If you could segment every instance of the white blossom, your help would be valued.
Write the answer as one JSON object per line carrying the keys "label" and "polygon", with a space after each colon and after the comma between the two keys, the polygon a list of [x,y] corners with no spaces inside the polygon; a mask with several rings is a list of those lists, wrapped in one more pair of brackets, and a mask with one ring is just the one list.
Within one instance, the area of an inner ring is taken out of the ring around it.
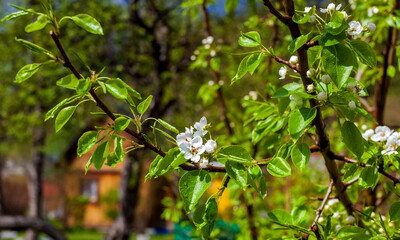
{"label": "white blossom", "polygon": [[279,70],[279,74],[280,78],[278,79],[285,79],[285,77],[287,73],[287,67],[286,66],[282,66]]}
{"label": "white blossom", "polygon": [[339,200],[335,198],[336,199],[331,199],[327,202],[327,206],[330,206],[331,207],[337,203],[339,203]]}
{"label": "white blossom", "polygon": [[392,135],[388,137],[385,147],[387,148],[381,152],[384,155],[398,154],[399,153],[395,150],[400,146],[400,140],[396,137],[398,136],[393,136],[393,133]]}
{"label": "white blossom", "polygon": [[314,85],[313,84],[309,84],[308,86],[307,84],[307,92],[313,92],[314,90]]}
{"label": "white blossom", "polygon": [[305,7],[304,12],[308,13],[312,8],[313,7]]}
{"label": "white blossom", "polygon": [[347,87],[347,90],[354,93],[354,94],[358,94],[358,93],[360,89],[357,83],[355,82],[353,83],[351,83],[347,84],[346,89]]}
{"label": "white blossom", "polygon": [[362,137],[366,140],[368,141],[375,133],[374,130],[370,129],[366,130],[363,134],[362,132]]}
{"label": "white blossom", "polygon": [[199,163],[199,167],[202,168],[208,167],[206,166],[209,165],[209,161],[205,158],[201,158],[201,159]]}
{"label": "white blossom", "polygon": [[209,36],[206,38],[206,42],[209,44],[212,44],[214,40],[213,36]]}
{"label": "white blossom", "polygon": [[296,56],[291,56],[289,60],[290,63],[295,65],[298,64],[298,57]]}
{"label": "white blossom", "polygon": [[216,55],[216,51],[215,50],[211,50],[210,52],[210,56],[213,57]]}
{"label": "white blossom", "polygon": [[181,143],[186,142],[191,142],[193,138],[193,128],[191,127],[192,128],[187,128],[184,130],[186,131],[177,135],[177,140],[176,140],[178,147]]}
{"label": "white blossom", "polygon": [[216,141],[212,140],[208,140],[204,146],[205,146],[205,151],[208,153],[213,153],[217,147],[217,145]]}
{"label": "white blossom", "polygon": [[386,141],[388,139],[392,132],[389,127],[385,126],[379,126],[375,128],[375,133],[372,137],[371,135],[371,140],[377,142],[382,141]]}
{"label": "white blossom", "polygon": [[199,55],[200,53],[200,51],[199,50],[195,50],[194,53],[195,55]]}
{"label": "white blossom", "polygon": [[363,29],[363,28],[360,23],[361,22],[356,21],[352,21],[350,22],[349,23],[349,28],[347,29],[347,33],[352,36],[356,36],[360,35]]}
{"label": "white blossom", "polygon": [[[322,8],[320,8],[320,11],[323,13],[331,13],[335,10],[340,10],[341,6],[341,4],[337,5],[337,6],[333,3],[332,3],[328,4],[328,5],[326,9]],[[336,8],[334,7],[336,6]]]}
{"label": "white blossom", "polygon": [[191,55],[190,59],[191,61],[195,61],[196,60],[196,56],[195,55]]}
{"label": "white blossom", "polygon": [[319,217],[318,219],[318,223],[322,223],[324,220],[324,218],[323,217]]}
{"label": "white blossom", "polygon": [[248,96],[249,94],[249,97],[253,100],[257,100],[258,96],[257,92],[255,91],[249,91]]}
{"label": "white blossom", "polygon": [[192,161],[195,163],[199,162],[201,155],[205,151],[205,147],[203,145],[203,141],[201,137],[200,136],[196,136],[189,142],[184,142],[179,145],[180,150],[184,153],[184,158]]}
{"label": "white blossom", "polygon": [[208,80],[208,85],[211,86],[213,86],[215,84],[214,81],[210,80],[209,82]]}
{"label": "white blossom", "polygon": [[200,121],[195,123],[194,125],[194,129],[197,131],[194,133],[194,136],[202,136],[206,135],[208,131],[206,129],[207,125],[207,121],[206,117],[203,116],[200,120]]}
{"label": "white blossom", "polygon": [[365,27],[367,27],[365,28],[371,32],[376,30],[376,25],[370,21],[368,21],[368,22]]}
{"label": "white blossom", "polygon": [[341,11],[342,15],[343,15],[345,20],[349,19],[348,18],[348,16],[347,12],[343,11]]}
{"label": "white blossom", "polygon": [[356,218],[355,220],[354,216],[349,215],[346,219],[345,221],[348,223],[350,223],[350,224],[355,222]]}
{"label": "white blossom", "polygon": [[294,102],[297,104],[295,105],[302,105],[303,103],[303,101],[301,97],[297,95],[293,95],[293,94],[289,96],[289,99]]}
{"label": "white blossom", "polygon": [[354,110],[356,107],[356,105],[354,101],[350,101],[348,104],[349,108],[352,110]]}
{"label": "white blossom", "polygon": [[315,75],[316,71],[314,68],[310,68],[306,73],[307,77],[310,78],[311,78]]}
{"label": "white blossom", "polygon": [[210,44],[206,44],[204,45],[205,49],[210,49],[211,45],[210,47]]}
{"label": "white blossom", "polygon": [[332,81],[329,75],[325,74],[324,74],[321,79],[323,83],[327,84],[331,82]]}
{"label": "white blossom", "polygon": [[340,213],[338,212],[333,212],[335,213],[331,216],[334,218],[339,218],[340,217]]}
{"label": "white blossom", "polygon": [[327,93],[325,91],[321,91],[323,92],[318,93],[317,98],[319,101],[323,101],[327,99]]}
{"label": "white blossom", "polygon": [[310,23],[314,23],[316,21],[316,17],[313,15],[311,15],[308,21]]}
{"label": "white blossom", "polygon": [[220,80],[219,79],[218,84],[222,86],[223,84],[224,86],[224,81],[222,80]]}
{"label": "white blossom", "polygon": [[379,9],[375,6],[368,8],[367,13],[368,13],[368,17],[372,17],[373,15],[378,13],[379,11]]}

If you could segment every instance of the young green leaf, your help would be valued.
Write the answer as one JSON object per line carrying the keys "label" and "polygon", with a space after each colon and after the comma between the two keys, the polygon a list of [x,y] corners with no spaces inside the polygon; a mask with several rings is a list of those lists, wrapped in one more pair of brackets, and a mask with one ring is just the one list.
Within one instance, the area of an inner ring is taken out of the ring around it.
{"label": "young green leaf", "polygon": [[124,83],[121,79],[115,78],[111,78],[113,79],[109,79],[105,84],[106,87],[108,92],[110,92],[115,98],[124,100],[127,99],[128,95],[128,91]]}
{"label": "young green leaf", "polygon": [[306,35],[302,35],[292,41],[291,42],[288,47],[289,52],[292,54],[298,50],[301,47],[305,44],[306,44],[309,38],[312,33],[311,31],[310,33]]}
{"label": "young green leaf", "polygon": [[248,56],[244,57],[240,63],[236,74],[231,80],[231,84],[232,84],[239,80],[246,74],[248,70],[247,69],[247,61],[250,56],[249,54]]}
{"label": "young green leaf", "polygon": [[353,40],[349,42],[351,43],[350,44],[357,55],[361,62],[372,68],[376,67],[377,61],[375,52],[369,44],[361,40]]}
{"label": "young green leaf", "polygon": [[119,118],[115,119],[114,125],[114,129],[116,133],[119,133],[123,131],[128,127],[130,123],[130,119],[125,117],[117,117]]}
{"label": "young green leaf", "polygon": [[29,64],[21,68],[16,75],[15,80],[16,83],[21,83],[25,81],[35,74],[39,69],[42,65],[42,63],[31,63],[33,64]]}
{"label": "young green leaf", "polygon": [[284,210],[279,209],[275,209],[268,213],[268,215],[272,221],[283,224],[287,225],[292,224],[293,224],[293,219],[291,215],[287,212]]}
{"label": "young green leaf", "polygon": [[222,147],[217,153],[216,157],[219,162],[224,163],[229,160],[244,164],[250,164],[254,160],[253,159],[246,149],[240,146],[225,146],[227,147]]}
{"label": "young green leaf", "polygon": [[94,146],[97,141],[98,136],[98,132],[96,131],[87,131],[79,138],[78,143],[77,153],[79,157],[80,157],[87,152]]}
{"label": "young green leaf", "polygon": [[390,206],[389,213],[390,219],[391,221],[395,221],[400,219],[400,202],[395,202]]}
{"label": "young green leaf", "polygon": [[102,35],[103,35],[103,31],[101,25],[96,19],[91,16],[87,14],[77,14],[79,15],[71,16],[73,17],[69,16],[64,17],[58,22],[60,23],[65,19],[71,19],[74,23],[88,32],[95,34]]}
{"label": "young green leaf", "polygon": [[272,176],[279,177],[285,177],[291,175],[291,168],[287,161],[280,157],[276,157],[270,161],[267,166],[267,170]]}
{"label": "young green leaf", "polygon": [[238,184],[243,190],[247,187],[248,183],[247,185],[248,176],[246,168],[243,165],[243,164],[233,161],[227,161],[225,164],[226,169],[228,176],[235,180]]}
{"label": "young green leaf", "polygon": [[79,98],[76,96],[72,96],[74,97],[64,99],[47,112],[45,116],[45,121],[46,121],[51,118],[54,118],[56,112],[58,112],[63,106],[71,103],[77,100]]}
{"label": "young green leaf", "polygon": [[41,53],[48,55],[50,58],[54,59],[55,57],[53,53],[48,50],[45,49],[35,44],[30,42],[23,39],[21,39],[15,38],[16,41],[20,43],[27,48],[34,52]]}
{"label": "young green leaf", "polygon": [[351,73],[353,68],[354,62],[356,62],[353,52],[345,45],[341,44],[336,44],[336,45],[324,47],[322,51],[322,64],[324,69],[332,79],[334,83],[335,83],[337,87],[342,88],[345,84]]}
{"label": "young green leaf", "polygon": [[238,41],[239,45],[245,47],[256,47],[260,46],[261,42],[261,38],[259,33],[255,31],[250,31],[252,32],[242,33],[242,35]]}
{"label": "young green leaf", "polygon": [[367,229],[362,228],[354,226],[345,226],[339,229],[336,236],[337,238],[338,239],[350,240],[355,239],[353,240],[369,239],[371,238],[370,233]]}
{"label": "young green leaf", "polygon": [[360,186],[364,188],[374,188],[378,182],[379,175],[377,169],[374,167],[365,167],[361,172],[360,176],[360,180],[358,181],[359,185]]}
{"label": "young green leaf", "polygon": [[165,128],[175,133],[175,134],[179,134],[178,128],[177,130],[175,127],[161,119],[156,120]]}
{"label": "young green leaf", "polygon": [[202,235],[204,239],[209,239],[216,220],[218,213],[218,205],[215,198],[211,198],[206,202],[205,207],[205,211],[203,217],[202,217],[205,223],[206,223],[201,229]]}
{"label": "young green leaf", "polygon": [[75,76],[74,74],[70,74],[60,79],[56,82],[57,86],[63,87],[66,88],[75,90],[78,86],[79,85],[79,81]]}
{"label": "young green leaf", "polygon": [[91,160],[90,160],[94,165],[97,170],[101,169],[102,165],[103,165],[104,161],[108,154],[110,149],[110,145],[109,141],[108,141],[101,143],[96,149],[91,157]]}
{"label": "young green leaf", "polygon": [[34,22],[30,24],[29,24],[25,27],[25,31],[27,32],[31,32],[40,30],[44,28],[50,22],[45,14],[41,14],[36,18],[38,19]]}
{"label": "young green leaf", "polygon": [[[187,160],[183,158],[183,154],[180,152],[178,148],[171,148],[167,153],[165,157],[156,159],[158,161],[153,164],[154,160],[151,165],[149,172],[146,176],[146,179],[153,177],[157,178],[158,177],[164,174],[183,163],[182,158],[186,161],[188,161]],[[174,161],[179,161],[179,163],[178,164]]]}
{"label": "young green leaf", "polygon": [[55,121],[55,128],[56,132],[57,132],[62,129],[62,128],[69,120],[71,118],[77,107],[75,106],[68,106],[70,107],[63,108],[58,114]]}
{"label": "young green leaf", "polygon": [[211,183],[211,177],[207,171],[201,170],[193,170],[195,171],[190,171],[184,174],[181,178],[179,182],[179,190],[181,195],[187,212],[191,212],[194,208]]}
{"label": "young green leaf", "polygon": [[147,98],[140,103],[138,104],[137,109],[138,113],[142,115],[146,112],[152,101],[153,97],[152,95],[149,95]]}
{"label": "young green leaf", "polygon": [[252,75],[257,68],[263,60],[264,58],[264,54],[262,53],[254,53],[256,54],[252,54],[247,58],[246,65],[247,71]]}
{"label": "young green leaf", "polygon": [[78,80],[78,84],[75,90],[76,90],[77,95],[82,96],[89,92],[89,91],[91,87],[91,82],[89,78],[85,78]]}
{"label": "young green leaf", "polygon": [[18,12],[14,12],[6,16],[0,20],[0,22],[5,22],[16,18],[30,14],[29,12],[23,11],[16,11]]}
{"label": "young green leaf", "polygon": [[341,130],[343,139],[343,141],[349,150],[353,153],[360,159],[364,151],[364,140],[360,132],[353,122],[347,121],[342,125],[342,126]]}
{"label": "young green leaf", "polygon": [[300,143],[292,147],[291,154],[292,161],[295,166],[301,170],[303,170],[307,165],[309,161],[310,157],[310,150],[308,145],[304,143]]}
{"label": "young green leaf", "polygon": [[317,112],[315,108],[303,108],[296,110],[291,113],[291,114],[288,121],[288,126],[290,135],[294,138],[297,139],[302,136],[303,132],[313,120],[316,116]]}

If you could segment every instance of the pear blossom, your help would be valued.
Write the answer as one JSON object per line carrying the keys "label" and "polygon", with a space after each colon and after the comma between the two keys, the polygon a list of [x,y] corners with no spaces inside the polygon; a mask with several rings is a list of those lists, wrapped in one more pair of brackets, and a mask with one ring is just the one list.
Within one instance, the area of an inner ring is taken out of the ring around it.
{"label": "pear blossom", "polygon": [[190,59],[191,61],[195,61],[196,60],[196,56],[195,55],[191,55]]}
{"label": "pear blossom", "polygon": [[363,29],[363,28],[360,23],[361,22],[355,21],[350,21],[349,24],[349,28],[347,29],[347,33],[352,36],[356,36],[360,35]]}
{"label": "pear blossom", "polygon": [[379,9],[375,6],[368,8],[367,12],[368,16],[368,17],[372,17],[373,15],[378,13],[379,11]]}
{"label": "pear blossom", "polygon": [[316,71],[314,68],[310,68],[306,73],[307,77],[310,78],[311,78],[315,75]]}
{"label": "pear blossom", "polygon": [[375,133],[374,130],[370,129],[366,130],[363,134],[362,132],[362,137],[366,140],[368,141]]}
{"label": "pear blossom", "polygon": [[217,143],[213,140],[208,140],[204,146],[205,147],[205,151],[208,153],[213,153],[217,147]]}
{"label": "pear blossom", "polygon": [[323,74],[321,79],[323,83],[327,84],[331,82],[332,81],[329,75],[325,74]]}
{"label": "pear blossom", "polygon": [[382,141],[386,141],[392,133],[392,131],[389,127],[385,126],[379,126],[375,128],[375,133],[372,137],[371,135],[371,140],[377,142]]}
{"label": "pear blossom", "polygon": [[371,32],[376,30],[376,25],[370,21],[368,21],[368,22],[365,27],[367,27],[365,28]]}
{"label": "pear blossom", "polygon": [[289,96],[289,99],[294,102],[297,104],[295,105],[302,105],[303,103],[303,101],[301,97],[297,95],[293,95],[293,94]]}
{"label": "pear blossom", "polygon": [[204,142],[200,136],[196,136],[196,137],[191,140],[193,141],[188,142],[184,142],[179,145],[180,150],[184,153],[184,158],[192,161],[195,163],[199,162],[201,155],[205,150],[205,148],[202,143]]}
{"label": "pear blossom", "polygon": [[249,91],[248,96],[249,94],[249,97],[253,100],[257,100],[258,96],[257,92],[255,91]]}
{"label": "pear blossom", "polygon": [[206,166],[209,165],[209,161],[207,159],[203,158],[202,157],[199,163],[199,167],[202,168],[208,167]]}
{"label": "pear blossom", "polygon": [[280,78],[278,79],[285,79],[286,73],[287,75],[287,68],[288,67],[284,66],[280,68],[279,71]]}
{"label": "pear blossom", "polygon": [[193,129],[191,126],[190,128],[186,128],[185,130],[186,131],[177,135],[177,142],[176,140],[178,147],[181,143],[186,142],[191,142],[193,138]]}
{"label": "pear blossom", "polygon": [[330,3],[330,5],[329,3],[326,9],[322,8],[320,8],[320,11],[323,13],[331,13],[335,10],[340,10],[340,9],[342,5],[340,4],[336,6],[334,3]]}
{"label": "pear blossom", "polygon": [[349,108],[352,110],[354,110],[356,107],[356,105],[354,101],[350,101],[348,104]]}
{"label": "pear blossom", "polygon": [[396,137],[398,136],[393,136],[393,133],[392,135],[388,137],[385,147],[387,148],[381,152],[384,155],[398,154],[399,153],[395,150],[400,146],[400,140]]}
{"label": "pear blossom", "polygon": [[340,213],[338,212],[333,212],[335,213],[331,216],[334,218],[340,218]]}
{"label": "pear blossom", "polygon": [[296,56],[291,56],[289,60],[290,63],[295,65],[298,64],[298,57]]}
{"label": "pear blossom", "polygon": [[323,91],[319,93],[318,92],[317,98],[319,101],[323,101],[327,99],[327,93]]}
{"label": "pear blossom", "polygon": [[349,19],[348,18],[348,16],[347,12],[343,11],[341,11],[342,15],[343,15],[345,20]]}
{"label": "pear blossom", "polygon": [[313,15],[311,15],[308,21],[310,23],[314,23],[316,21],[316,17]]}
{"label": "pear blossom", "polygon": [[331,199],[327,202],[327,206],[330,206],[331,207],[337,203],[339,203],[339,200],[335,198],[336,199]]}
{"label": "pear blossom", "polygon": [[207,125],[207,121],[206,117],[202,117],[198,123],[197,121],[194,125],[194,127],[196,131],[194,134],[194,136],[202,136],[206,135],[208,131],[206,129]]}
{"label": "pear blossom", "polygon": [[307,13],[313,8],[311,7],[305,7],[304,12]]}
{"label": "pear blossom", "polygon": [[356,219],[355,220],[354,216],[350,216],[352,215],[348,216],[345,220],[346,222],[352,224],[350,223],[354,223]]}
{"label": "pear blossom", "polygon": [[314,90],[314,85],[313,84],[309,84],[308,86],[307,84],[307,92],[313,92]]}

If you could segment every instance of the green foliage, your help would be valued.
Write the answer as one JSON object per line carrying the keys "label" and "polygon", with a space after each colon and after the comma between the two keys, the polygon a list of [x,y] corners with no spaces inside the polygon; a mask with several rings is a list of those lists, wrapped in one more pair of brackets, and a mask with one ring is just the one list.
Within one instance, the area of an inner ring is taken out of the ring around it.
{"label": "green foliage", "polygon": [[103,30],[100,24],[96,19],[91,16],[87,14],[77,14],[79,15],[71,16],[66,16],[60,19],[59,23],[61,23],[63,20],[68,19],[72,20],[74,23],[83,29],[90,33],[101,35],[103,35]]}
{"label": "green foliage", "polygon": [[185,173],[182,177],[179,182],[179,190],[181,195],[187,212],[191,212],[195,207],[198,202],[211,183],[211,178],[210,174],[206,171],[202,170],[196,170]]}

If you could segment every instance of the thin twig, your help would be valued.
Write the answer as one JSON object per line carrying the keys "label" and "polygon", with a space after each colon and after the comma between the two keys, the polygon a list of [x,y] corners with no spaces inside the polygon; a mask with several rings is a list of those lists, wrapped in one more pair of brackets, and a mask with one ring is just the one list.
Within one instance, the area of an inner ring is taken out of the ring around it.
{"label": "thin twig", "polygon": [[324,197],[320,206],[317,210],[316,213],[317,213],[314,221],[310,228],[312,232],[314,232],[317,238],[318,239],[322,239],[319,233],[317,224],[320,217],[321,217],[323,210],[332,191],[334,183],[333,179],[330,179],[329,185],[325,197]]}

